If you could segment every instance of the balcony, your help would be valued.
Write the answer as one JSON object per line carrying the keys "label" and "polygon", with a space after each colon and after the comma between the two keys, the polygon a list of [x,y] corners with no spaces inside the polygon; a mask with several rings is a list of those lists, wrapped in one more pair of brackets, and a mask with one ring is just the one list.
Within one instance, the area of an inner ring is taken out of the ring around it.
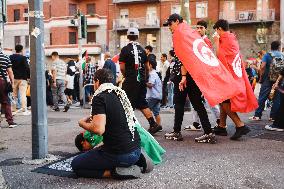
{"label": "balcony", "polygon": [[116,30],[125,30],[129,28],[130,27],[135,27],[139,29],[159,29],[160,27],[160,20],[157,18],[153,19],[139,18],[132,18],[128,19],[114,19],[113,22],[113,29]]}
{"label": "balcony", "polygon": [[160,2],[160,0],[113,0],[114,5],[115,4],[124,3],[137,3],[142,2],[149,3],[147,2],[151,3],[156,2]]}
{"label": "balcony", "polygon": [[271,22],[275,21],[275,10],[273,9],[269,9],[265,11],[250,10],[240,11],[222,12],[219,13],[219,19],[226,19],[231,24],[253,23],[264,22]]}

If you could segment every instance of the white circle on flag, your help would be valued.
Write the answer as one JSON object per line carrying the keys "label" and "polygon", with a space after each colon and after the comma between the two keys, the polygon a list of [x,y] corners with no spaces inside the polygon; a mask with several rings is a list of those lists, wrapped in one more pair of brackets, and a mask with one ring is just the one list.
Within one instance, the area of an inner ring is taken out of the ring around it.
{"label": "white circle on flag", "polygon": [[240,56],[239,53],[238,53],[234,59],[232,65],[234,73],[240,78],[242,77],[242,70],[241,65],[242,67],[242,61]]}
{"label": "white circle on flag", "polygon": [[218,60],[214,54],[204,41],[203,39],[196,39],[193,43],[193,51],[196,56],[204,63],[210,66],[217,66],[219,65],[219,61]]}

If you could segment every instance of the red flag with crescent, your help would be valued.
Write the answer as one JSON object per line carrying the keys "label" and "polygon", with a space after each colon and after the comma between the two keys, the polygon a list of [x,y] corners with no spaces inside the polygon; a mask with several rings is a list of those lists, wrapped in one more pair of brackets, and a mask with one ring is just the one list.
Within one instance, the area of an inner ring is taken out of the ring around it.
{"label": "red flag with crescent", "polygon": [[185,23],[182,23],[178,25],[178,28],[174,31],[173,38],[173,43],[175,52],[177,56],[183,64],[186,69],[192,77],[210,105],[213,106],[222,102],[235,96],[240,92],[235,86],[236,83],[231,73],[226,68],[218,59],[214,54],[210,48],[196,31],[190,28],[190,26]]}
{"label": "red flag with crescent", "polygon": [[241,92],[234,97],[230,99],[231,103],[231,110],[235,112],[244,112],[242,113],[250,112],[254,110],[258,107],[258,103],[252,89],[252,87],[248,79],[247,72],[246,74],[245,68],[239,49],[239,45],[235,36],[233,33],[226,32],[221,35],[220,40],[219,50],[217,56],[220,60],[227,68],[230,71],[236,82],[235,87]]}

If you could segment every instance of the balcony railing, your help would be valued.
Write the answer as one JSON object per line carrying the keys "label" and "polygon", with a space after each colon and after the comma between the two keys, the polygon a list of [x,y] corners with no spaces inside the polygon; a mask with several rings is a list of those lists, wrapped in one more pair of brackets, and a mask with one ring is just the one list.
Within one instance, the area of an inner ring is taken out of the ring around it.
{"label": "balcony railing", "polygon": [[160,0],[113,0],[113,3],[126,3],[141,2],[147,2],[145,3],[150,2],[160,2]]}
{"label": "balcony railing", "polygon": [[228,20],[228,22],[232,24],[235,23],[249,23],[256,22],[271,21],[275,21],[275,10],[273,9],[269,9],[265,11],[250,10],[240,11],[223,12],[220,12],[219,14],[219,18]]}
{"label": "balcony railing", "polygon": [[151,29],[156,28],[160,28],[160,20],[157,18],[152,19],[140,18],[130,18],[128,19],[114,19],[113,22],[113,29],[116,30],[121,30],[128,29],[130,27],[135,27],[141,29],[147,29],[147,28]]}

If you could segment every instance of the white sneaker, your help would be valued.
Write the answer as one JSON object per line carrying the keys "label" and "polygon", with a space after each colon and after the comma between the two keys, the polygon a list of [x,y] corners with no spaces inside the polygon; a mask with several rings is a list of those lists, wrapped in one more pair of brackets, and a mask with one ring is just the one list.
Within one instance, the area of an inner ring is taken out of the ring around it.
{"label": "white sneaker", "polygon": [[13,112],[12,113],[13,116],[23,111],[21,110],[23,109],[19,109]]}
{"label": "white sneaker", "polygon": [[23,111],[21,115],[26,116],[32,115],[31,114],[31,112],[29,111],[24,111],[24,113]]}
{"label": "white sneaker", "polygon": [[274,125],[266,125],[265,128],[266,130],[275,131],[283,132],[284,130],[284,129],[275,127],[272,126]]}
{"label": "white sneaker", "polygon": [[12,123],[11,125],[10,123],[8,128],[14,128],[18,126],[16,123]]}
{"label": "white sneaker", "polygon": [[253,117],[249,117],[249,120],[257,121],[261,120],[261,118],[256,116],[251,116]]}

